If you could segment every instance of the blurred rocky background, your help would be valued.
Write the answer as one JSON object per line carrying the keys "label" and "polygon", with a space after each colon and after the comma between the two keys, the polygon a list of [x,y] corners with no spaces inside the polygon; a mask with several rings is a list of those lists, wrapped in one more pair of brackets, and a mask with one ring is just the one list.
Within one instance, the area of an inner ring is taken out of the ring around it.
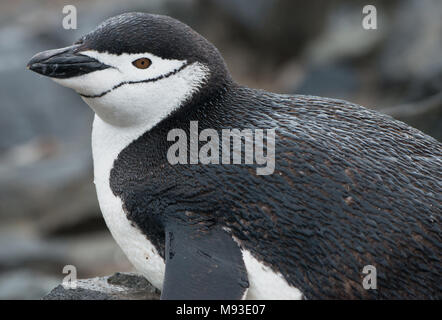
{"label": "blurred rocky background", "polygon": [[[76,265],[79,278],[103,276],[119,271],[132,271],[130,265],[107,231],[98,207],[93,183],[90,141],[92,113],[74,92],[26,70],[26,63],[35,52],[68,45],[108,17],[127,11],[144,11],[171,15],[185,22],[216,44],[224,56],[235,79],[242,84],[277,92],[308,94],[340,98],[380,110],[408,123],[440,140],[442,136],[442,0],[392,0],[388,1],[330,0],[144,0],[81,0],[2,0],[0,9],[0,299],[38,299],[60,283],[65,275],[61,273],[65,265]],[[62,29],[62,8],[70,3],[78,9],[78,30]],[[377,9],[378,30],[362,29],[362,6],[373,3]]]}

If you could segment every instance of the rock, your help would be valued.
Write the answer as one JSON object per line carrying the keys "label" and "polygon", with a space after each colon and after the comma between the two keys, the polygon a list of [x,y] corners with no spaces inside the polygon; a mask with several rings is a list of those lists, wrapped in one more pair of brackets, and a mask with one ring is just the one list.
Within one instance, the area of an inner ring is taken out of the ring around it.
{"label": "rock", "polygon": [[56,285],[59,281],[56,277],[48,275],[44,273],[38,272],[28,269],[21,268],[17,270],[7,272],[0,274],[0,300],[25,299],[25,300],[34,299],[38,299]]}
{"label": "rock", "polygon": [[143,277],[134,273],[115,273],[115,275],[81,280],[77,280],[77,287],[74,289],[65,288],[63,285],[59,285],[43,298],[43,300],[158,300],[160,297],[160,291],[155,288]]}
{"label": "rock", "polygon": [[271,66],[287,60],[300,53],[304,45],[313,37],[317,36],[322,30],[327,12],[332,6],[329,2],[320,0],[303,1],[302,5],[297,1],[271,0],[246,0],[240,1],[228,0],[197,1],[192,13],[196,18],[191,20],[184,16],[182,10],[170,10],[172,15],[184,21],[189,20],[191,26],[203,32],[203,35],[211,39],[224,54],[232,48],[242,47],[253,53],[254,59],[246,63],[251,67],[257,69],[258,73],[266,73],[261,68],[266,65]]}
{"label": "rock", "polygon": [[[361,21],[363,16],[361,10],[363,6],[360,2],[345,2],[338,4],[332,8],[326,18],[326,24],[321,34],[307,45],[303,53],[303,58],[306,64],[311,65],[323,65],[332,64],[338,61],[352,61],[352,59],[361,59],[370,55],[380,44],[386,35],[386,28],[380,27],[376,30],[366,30],[362,28]],[[378,12],[378,21],[385,21],[387,17],[386,18],[383,8]]]}
{"label": "rock", "polygon": [[15,271],[21,268],[32,268],[39,271],[51,271],[55,272],[59,269],[61,275],[61,266],[65,265],[67,260],[66,255],[67,249],[65,244],[53,242],[50,243],[31,236],[25,236],[18,233],[13,234],[3,229],[0,238],[0,242],[2,245],[0,247],[0,271],[5,271],[10,272]]}
{"label": "rock", "polygon": [[[34,235],[30,235],[16,227],[9,226],[8,230],[0,228],[0,278],[3,273],[9,273],[24,269],[56,278],[59,284],[64,275],[63,268],[67,265],[72,265],[76,267],[79,277],[86,278],[97,275],[111,274],[117,271],[132,271],[133,267],[129,262],[108,231],[104,232],[96,232],[80,235],[49,238],[41,238]],[[36,298],[41,298],[41,294],[33,297]],[[22,282],[18,282],[19,287]],[[54,287],[53,283],[50,288]]]}
{"label": "rock", "polygon": [[381,54],[380,69],[387,81],[401,81],[410,79],[423,81],[432,79],[440,75],[442,68],[442,57],[440,53],[442,49],[442,40],[441,36],[442,28],[442,22],[440,15],[442,8],[442,2],[438,0],[418,1],[420,0],[409,0],[405,1],[401,1],[396,10],[390,32]]}

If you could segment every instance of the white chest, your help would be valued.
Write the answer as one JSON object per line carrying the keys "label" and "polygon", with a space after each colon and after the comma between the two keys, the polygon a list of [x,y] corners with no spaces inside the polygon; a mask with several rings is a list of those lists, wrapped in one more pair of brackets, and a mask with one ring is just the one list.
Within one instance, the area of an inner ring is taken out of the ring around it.
{"label": "white chest", "polygon": [[109,180],[110,172],[113,166],[114,161],[120,152],[130,143],[141,135],[145,131],[141,128],[137,129],[120,128],[109,125],[102,121],[99,117],[95,116],[92,137],[92,147],[94,163],[94,181],[96,188],[99,204],[105,221],[112,235],[117,243],[137,270],[141,273],[156,287],[161,290],[163,283],[165,265],[164,261],[150,241],[144,236],[138,228],[132,225],[123,209],[122,203],[121,199],[115,196],[110,187]]}
{"label": "white chest", "polygon": [[[127,218],[123,208],[121,199],[115,196],[110,188],[109,180],[111,169],[120,152],[135,140],[176,109],[196,91],[208,75],[208,70],[203,64],[193,63],[185,68],[180,72],[156,81],[139,83],[131,85],[123,85],[116,90],[112,90],[99,99],[82,97],[83,99],[96,113],[93,126],[92,141],[92,148],[94,164],[94,180],[100,207],[106,223],[118,245],[120,246],[136,269],[141,273],[158,289],[162,289],[165,270],[165,263],[152,244]],[[151,77],[175,70],[178,66],[175,61],[164,60],[157,57],[150,57],[154,60],[152,71]],[[103,83],[93,78],[95,73],[91,73],[89,82],[83,79],[86,83],[81,85],[90,89],[94,83]],[[142,80],[146,76],[143,72]]]}

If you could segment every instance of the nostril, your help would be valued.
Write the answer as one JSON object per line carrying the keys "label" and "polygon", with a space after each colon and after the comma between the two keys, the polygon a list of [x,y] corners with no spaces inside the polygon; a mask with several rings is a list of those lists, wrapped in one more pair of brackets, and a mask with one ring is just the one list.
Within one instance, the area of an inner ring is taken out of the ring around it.
{"label": "nostril", "polygon": [[75,43],[74,41],[74,45],[79,45],[84,43],[84,38],[82,38],[78,39]]}

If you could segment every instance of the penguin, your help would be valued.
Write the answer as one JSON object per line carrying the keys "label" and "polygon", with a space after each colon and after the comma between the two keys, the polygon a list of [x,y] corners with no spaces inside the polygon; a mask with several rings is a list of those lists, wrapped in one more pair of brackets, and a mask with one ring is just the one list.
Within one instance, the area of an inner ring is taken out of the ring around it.
{"label": "penguin", "polygon": [[[37,53],[28,63],[28,68],[76,91],[95,113],[92,131],[94,178],[100,208],[110,232],[136,269],[161,291],[161,299],[442,299],[441,262],[442,145],[435,139],[391,117],[346,101],[313,96],[277,94],[242,86],[233,80],[221,55],[215,46],[187,25],[167,16],[144,13],[126,13],[108,19],[69,47]],[[220,163],[196,164],[169,163],[167,152],[176,141],[168,139],[170,130],[179,129],[189,137],[191,121],[198,121],[198,130],[211,129],[217,132],[231,128],[246,129],[275,128],[275,166],[272,174],[260,175],[256,173],[257,163],[224,164]]]}

